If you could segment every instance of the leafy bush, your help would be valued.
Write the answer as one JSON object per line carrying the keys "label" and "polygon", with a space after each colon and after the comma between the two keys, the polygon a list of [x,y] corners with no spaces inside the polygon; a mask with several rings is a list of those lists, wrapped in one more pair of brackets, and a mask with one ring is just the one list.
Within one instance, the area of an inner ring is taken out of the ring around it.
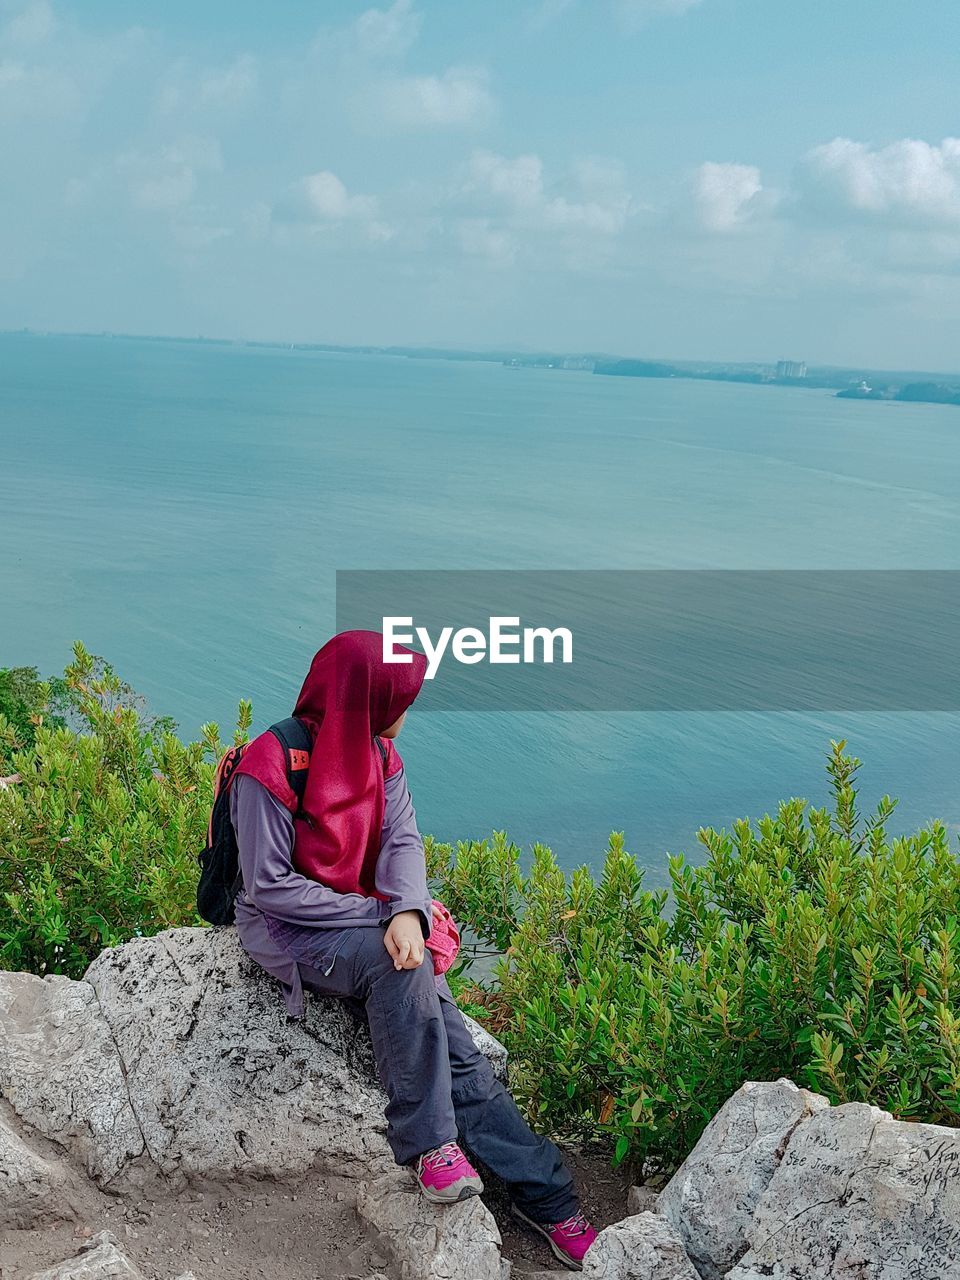
{"label": "leafy bush", "polygon": [[512,1051],[515,1090],[530,1113],[560,1134],[613,1135],[618,1155],[672,1162],[684,1157],[719,1106],[745,1080],[790,1076],[838,1101],[869,1100],[904,1118],[960,1125],[960,865],[939,822],[913,836],[889,839],[885,828],[894,806],[886,797],[866,822],[857,816],[855,779],[859,764],[837,742],[828,761],[834,799],[831,813],[791,800],[757,823],[737,822],[731,833],[701,830],[704,866],[671,858],[672,895],[644,891],[641,870],[614,834],[598,881],[584,867],[565,878],[548,849],[536,847],[528,875],[521,874],[519,850],[500,833],[490,842],[427,846],[438,891],[485,945],[505,951],[491,984],[460,991]]}
{"label": "leafy bush", "polygon": [[[0,792],[0,967],[79,976],[102,948],[173,925],[201,923],[195,915],[196,854],[203,844],[211,794],[213,763],[223,749],[216,725],[204,726],[204,741],[183,745],[174,734],[172,721],[145,717],[142,702],[106,663],[77,645],[63,682],[60,715],[47,719],[41,702],[33,701],[28,742],[21,737],[22,727],[0,716],[0,737],[8,762],[21,780]],[[237,738],[241,741],[250,722],[249,704],[241,704]]]}

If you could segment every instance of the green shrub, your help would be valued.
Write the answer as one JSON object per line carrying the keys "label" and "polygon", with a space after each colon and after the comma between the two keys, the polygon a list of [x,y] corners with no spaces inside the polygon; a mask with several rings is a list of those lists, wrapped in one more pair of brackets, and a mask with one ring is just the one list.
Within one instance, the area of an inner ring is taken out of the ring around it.
{"label": "green shrub", "polygon": [[[0,740],[21,782],[0,792],[0,968],[79,976],[102,948],[173,925],[201,923],[195,915],[196,854],[203,845],[211,795],[213,763],[223,748],[216,725],[204,726],[204,741],[184,745],[174,736],[172,721],[145,717],[142,702],[106,663],[76,645],[74,661],[65,672],[61,715],[48,720],[41,705],[32,707],[31,743],[23,742],[16,727],[0,715]],[[242,704],[237,735],[241,741],[250,722],[249,704]]]}
{"label": "green shrub", "polygon": [[718,1106],[746,1079],[771,1079],[785,1074],[839,1101],[869,1100],[905,1118],[960,1125],[960,930],[960,866],[941,823],[908,837],[889,839],[885,828],[894,804],[885,798],[868,822],[857,818],[855,778],[860,762],[847,757],[839,742],[828,760],[834,798],[832,814],[793,799],[757,823],[738,822],[731,833],[702,830],[705,864],[691,867],[680,857],[671,859],[672,896],[644,891],[641,870],[614,834],[598,881],[583,867],[566,878],[547,849],[536,847],[529,875],[521,874],[519,850],[501,834],[487,842],[427,846],[438,892],[484,945],[504,950],[492,983],[460,991],[511,1050],[515,1090],[531,1114],[559,1134],[612,1135],[618,1155],[674,1162],[685,1156]]}

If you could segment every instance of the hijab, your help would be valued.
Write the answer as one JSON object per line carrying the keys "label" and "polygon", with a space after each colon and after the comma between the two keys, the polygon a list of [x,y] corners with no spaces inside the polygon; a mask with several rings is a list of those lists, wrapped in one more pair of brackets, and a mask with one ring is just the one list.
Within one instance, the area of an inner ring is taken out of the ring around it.
{"label": "hijab", "polygon": [[[358,892],[371,897],[375,888],[375,867],[380,848],[385,802],[385,779],[401,771],[403,764],[392,742],[384,740],[387,757],[383,760],[374,738],[404,714],[420,692],[426,670],[426,657],[397,645],[393,651],[411,655],[408,663],[384,663],[382,653],[383,638],[379,632],[355,630],[337,634],[316,653],[293,712],[308,724],[313,743],[301,813],[295,820],[294,867],[305,876],[342,893]],[[296,811],[296,798],[288,784],[282,749],[272,734],[264,733],[249,745],[235,773],[256,777],[286,808]]]}

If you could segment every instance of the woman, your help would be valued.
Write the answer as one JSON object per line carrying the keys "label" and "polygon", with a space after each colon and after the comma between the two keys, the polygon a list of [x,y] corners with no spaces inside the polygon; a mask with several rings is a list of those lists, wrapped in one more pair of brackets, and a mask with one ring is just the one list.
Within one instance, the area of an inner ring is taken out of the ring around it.
{"label": "woman", "polygon": [[289,1015],[302,1017],[304,985],[325,995],[359,998],[365,1008],[380,1076],[387,1095],[388,1140],[398,1164],[412,1166],[424,1196],[445,1205],[482,1192],[481,1179],[458,1144],[459,1135],[472,1153],[509,1186],[517,1214],[542,1234],[560,1260],[575,1270],[597,1234],[580,1212],[572,1180],[554,1144],[533,1134],[472,1039],[444,978],[435,972],[430,933],[444,933],[444,914],[430,902],[422,843],[395,739],[423,681],[427,659],[409,650],[409,664],[385,664],[380,634],[354,630],[334,637],[316,654],[294,710],[309,726],[314,742],[301,810],[288,784],[283,749],[273,734],[263,734],[248,747],[231,783],[231,816],[237,835],[244,888],[236,901],[236,924],[246,952],[282,983]]}

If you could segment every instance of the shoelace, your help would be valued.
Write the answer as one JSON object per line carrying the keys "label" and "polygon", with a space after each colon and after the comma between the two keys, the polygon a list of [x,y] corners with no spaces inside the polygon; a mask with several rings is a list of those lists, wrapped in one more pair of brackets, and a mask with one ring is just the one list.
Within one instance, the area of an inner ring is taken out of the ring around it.
{"label": "shoelace", "polygon": [[437,1170],[442,1164],[451,1165],[462,1154],[457,1144],[451,1142],[445,1144],[424,1156],[423,1161],[424,1167]]}
{"label": "shoelace", "polygon": [[579,1212],[561,1223],[554,1224],[553,1230],[563,1231],[568,1234],[583,1234],[589,1229],[590,1225],[583,1212]]}

